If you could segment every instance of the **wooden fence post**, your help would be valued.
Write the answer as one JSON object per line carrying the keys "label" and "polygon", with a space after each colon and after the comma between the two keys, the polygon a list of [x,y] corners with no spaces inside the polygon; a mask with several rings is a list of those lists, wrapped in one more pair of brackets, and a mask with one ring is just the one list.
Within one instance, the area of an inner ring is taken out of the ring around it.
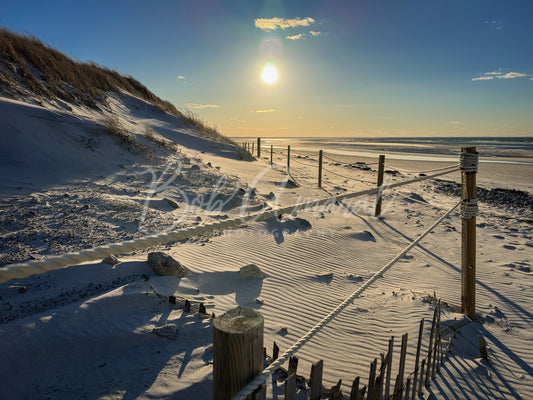
{"label": "wooden fence post", "polygon": [[290,145],[288,145],[287,163],[287,170],[289,173],[290,167]]}
{"label": "wooden fence post", "polygon": [[[462,313],[472,320],[475,319],[475,290],[476,268],[476,216],[467,214],[466,212],[462,212],[462,275],[461,308]],[[462,191],[463,209],[467,209],[471,206],[477,206],[476,191],[477,159],[473,170],[467,170],[463,169],[462,178]],[[463,147],[461,150],[462,153],[477,155],[476,147]]]}
{"label": "wooden fence post", "polygon": [[[413,381],[413,389],[411,399],[414,400],[415,398],[417,386],[417,382],[419,370],[419,364],[421,348],[423,332],[424,323],[424,319],[421,319],[420,323],[418,340],[416,353],[415,366]],[[408,397],[409,393],[407,393]]]}
{"label": "wooden fence post", "polygon": [[270,164],[273,165],[273,145],[271,145],[270,160]]}
{"label": "wooden fence post", "polygon": [[213,400],[226,400],[230,399],[259,374],[263,369],[263,343],[264,321],[262,315],[255,310],[237,307],[214,319],[213,324]]}
{"label": "wooden fence post", "polygon": [[385,155],[379,155],[379,163],[378,170],[377,187],[379,188],[376,199],[375,210],[375,217],[379,217],[381,213],[382,201],[382,190],[384,170]]}
{"label": "wooden fence post", "polygon": [[[400,380],[399,381],[399,390],[400,392],[398,397],[397,398],[401,400],[403,399],[404,392],[403,391],[403,383],[405,367],[405,361],[407,348],[407,344],[408,334],[406,333],[402,336],[401,351],[400,356],[399,371],[398,375]],[[406,395],[406,399],[408,398]]]}
{"label": "wooden fence post", "polygon": [[251,145],[252,146],[251,149],[252,157],[254,152],[254,147],[255,143],[253,141]]}
{"label": "wooden fence post", "polygon": [[261,139],[262,138],[258,137],[257,142],[257,157],[260,158],[261,156]]}
{"label": "wooden fence post", "polygon": [[322,167],[323,155],[323,151],[321,150],[319,150],[319,157],[318,176],[318,187],[321,188],[322,182]]}
{"label": "wooden fence post", "polygon": [[323,371],[323,360],[320,360],[312,365],[309,384],[311,393],[310,396],[310,400],[320,400],[321,396],[322,379]]}
{"label": "wooden fence post", "polygon": [[386,400],[387,399],[389,398],[390,390],[391,374],[392,362],[394,346],[394,337],[393,335],[389,341],[386,371],[385,395]]}

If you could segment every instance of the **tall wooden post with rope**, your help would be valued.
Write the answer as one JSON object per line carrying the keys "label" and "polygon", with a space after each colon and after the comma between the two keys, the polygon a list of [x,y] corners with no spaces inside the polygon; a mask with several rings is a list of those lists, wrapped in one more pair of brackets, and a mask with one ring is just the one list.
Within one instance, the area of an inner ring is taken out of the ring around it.
{"label": "tall wooden post with rope", "polygon": [[381,213],[382,203],[382,195],[383,189],[382,187],[383,183],[384,171],[385,155],[379,155],[379,163],[378,170],[377,185],[378,189],[379,189],[376,197],[375,210],[375,217],[379,217]]}
{"label": "tall wooden post with rope", "polygon": [[323,150],[319,150],[319,156],[318,179],[318,187],[321,188],[322,186],[322,172],[323,154]]}
{"label": "tall wooden post with rope", "polygon": [[475,292],[476,270],[476,217],[478,212],[478,208],[476,194],[476,180],[478,165],[478,154],[475,147],[463,147],[461,150],[460,161],[460,165],[462,173],[462,202],[461,206],[462,228],[462,269],[461,292],[461,312],[471,319],[475,319]]}

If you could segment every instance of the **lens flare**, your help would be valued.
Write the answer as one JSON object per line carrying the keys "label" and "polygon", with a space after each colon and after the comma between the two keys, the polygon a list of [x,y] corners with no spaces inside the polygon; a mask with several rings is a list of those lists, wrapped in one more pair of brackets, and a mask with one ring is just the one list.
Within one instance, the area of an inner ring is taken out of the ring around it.
{"label": "lens flare", "polygon": [[264,83],[268,84],[269,85],[274,84],[278,79],[278,73],[277,68],[271,63],[267,63],[269,64],[266,64],[262,71],[261,77]]}

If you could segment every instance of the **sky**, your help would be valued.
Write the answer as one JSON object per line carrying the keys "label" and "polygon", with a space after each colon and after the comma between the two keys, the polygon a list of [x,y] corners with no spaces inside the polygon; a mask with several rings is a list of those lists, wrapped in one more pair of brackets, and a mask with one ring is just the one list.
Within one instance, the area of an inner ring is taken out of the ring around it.
{"label": "sky", "polygon": [[[192,112],[227,136],[269,137],[312,136],[332,137],[459,136],[533,136],[533,2],[529,0],[307,0],[281,1],[277,0],[115,1],[14,1],[0,0],[0,25],[12,30],[33,35],[77,61],[92,61],[138,79],[159,97],[170,101],[179,109]],[[273,83],[265,83],[261,75],[266,64],[276,69],[278,79]]]}

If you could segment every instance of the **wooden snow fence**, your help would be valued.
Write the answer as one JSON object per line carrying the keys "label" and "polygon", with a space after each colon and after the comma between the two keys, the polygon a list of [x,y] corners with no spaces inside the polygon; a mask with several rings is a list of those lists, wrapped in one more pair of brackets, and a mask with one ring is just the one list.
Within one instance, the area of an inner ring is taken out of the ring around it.
{"label": "wooden snow fence", "polygon": [[[435,305],[429,337],[424,337],[424,318],[420,322],[419,331],[415,356],[414,370],[407,374],[405,370],[408,340],[408,333],[402,335],[400,350],[395,352],[395,336],[390,338],[387,351],[374,359],[370,364],[368,375],[362,377],[358,376],[352,382],[349,397],[342,393],[342,379],[338,380],[337,384],[327,390],[322,386],[322,377],[325,366],[322,359],[316,362],[311,367],[309,379],[297,374],[298,359],[292,356],[287,370],[280,368],[272,378],[277,379],[286,375],[285,386],[285,400],[295,400],[299,390],[308,390],[307,399],[314,400],[323,399],[326,395],[328,399],[337,400],[345,399],[356,400],[401,400],[416,399],[423,393],[423,389],[429,385],[430,380],[434,379],[444,358],[448,353],[451,343],[447,343],[443,348],[440,319],[441,309],[440,300],[435,300]],[[279,350],[274,342],[273,357],[266,357],[267,362],[273,362]],[[397,373],[395,378],[391,375],[394,369]],[[427,344],[424,353],[422,347],[423,343]],[[395,363],[398,369],[392,368]]]}
{"label": "wooden snow fence", "polygon": [[[272,375],[272,383],[284,382],[284,397],[277,396],[278,399],[291,400],[306,398],[312,400],[325,399],[340,400],[344,399],[357,400],[415,400],[435,377],[444,358],[450,350],[451,340],[443,344],[441,324],[441,301],[434,296],[431,301],[435,305],[430,329],[423,329],[426,322],[423,318],[420,322],[414,359],[414,370],[406,372],[406,363],[408,343],[408,333],[402,335],[400,344],[395,346],[395,336],[390,338],[386,352],[381,354],[370,363],[368,373],[363,376],[358,376],[352,381],[349,395],[342,393],[342,379],[338,380],[336,385],[328,389],[322,385],[323,370],[328,367],[320,360],[312,364],[309,379],[298,373],[298,358],[294,356],[290,357],[287,368],[279,367]],[[262,346],[262,332],[256,328],[258,322],[253,322],[253,332],[239,332],[238,339],[217,339],[218,344],[214,342],[214,371],[220,371],[221,380],[214,379],[214,399],[229,399],[248,381],[261,370],[259,365],[245,367],[242,361],[245,357],[240,350],[238,356],[230,354],[237,346],[239,350],[246,349],[254,354],[258,352],[258,346]],[[267,349],[263,348],[264,367],[267,367],[279,358],[279,346],[274,341],[271,355],[267,355]],[[265,400],[267,384],[261,384],[247,399],[252,400]],[[253,311],[247,317],[259,322],[262,330],[262,321],[257,312]],[[233,385],[236,378],[240,385]],[[237,371],[235,380],[232,371]],[[250,358],[257,360],[257,355]],[[220,336],[215,333],[215,338]]]}

